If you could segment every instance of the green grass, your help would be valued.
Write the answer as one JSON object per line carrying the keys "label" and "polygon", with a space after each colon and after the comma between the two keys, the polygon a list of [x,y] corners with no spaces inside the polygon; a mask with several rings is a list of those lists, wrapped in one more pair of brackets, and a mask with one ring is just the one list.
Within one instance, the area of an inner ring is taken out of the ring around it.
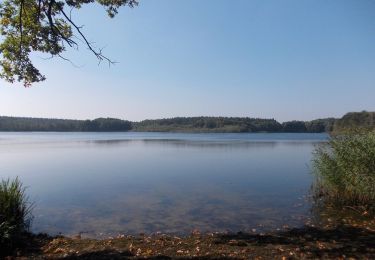
{"label": "green grass", "polygon": [[344,206],[357,207],[361,207],[373,212],[375,212],[375,131],[370,132],[357,132],[347,133],[343,135],[333,136],[327,144],[319,146],[315,151],[313,163],[316,180],[314,187],[315,196],[332,206],[346,207]]}
{"label": "green grass", "polygon": [[28,231],[31,224],[32,217],[31,213],[32,205],[29,201],[25,193],[25,189],[17,177],[16,179],[12,180],[9,179],[1,181],[0,186],[0,248],[2,248],[1,253],[9,253],[22,242],[23,235]]}

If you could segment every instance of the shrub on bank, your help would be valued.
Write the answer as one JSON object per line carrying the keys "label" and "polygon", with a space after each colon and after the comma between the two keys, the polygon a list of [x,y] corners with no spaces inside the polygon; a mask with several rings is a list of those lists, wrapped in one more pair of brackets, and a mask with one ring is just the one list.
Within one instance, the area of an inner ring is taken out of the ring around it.
{"label": "shrub on bank", "polygon": [[9,179],[1,181],[0,186],[0,248],[2,248],[0,255],[3,253],[8,253],[22,242],[22,237],[28,230],[32,221],[31,209],[32,205],[29,203],[28,198],[25,193],[25,189],[17,177],[16,179],[12,180]]}
{"label": "shrub on bank", "polygon": [[354,132],[341,135],[333,136],[328,143],[320,146],[316,149],[313,164],[316,178],[315,189],[315,194],[325,202],[338,206],[364,207],[368,210],[375,212],[375,131],[370,132]]}

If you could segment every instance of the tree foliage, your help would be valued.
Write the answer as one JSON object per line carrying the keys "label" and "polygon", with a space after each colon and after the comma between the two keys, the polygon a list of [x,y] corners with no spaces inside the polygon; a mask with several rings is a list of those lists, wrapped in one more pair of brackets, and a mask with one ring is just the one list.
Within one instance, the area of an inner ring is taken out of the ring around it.
{"label": "tree foliage", "polygon": [[333,132],[336,134],[355,131],[368,131],[375,130],[375,112],[371,112],[363,111],[361,112],[352,112],[345,114],[342,118],[335,121],[333,128]]}
{"label": "tree foliage", "polygon": [[0,116],[0,131],[110,131],[130,131],[163,132],[204,132],[237,133],[246,132],[295,133],[321,133],[325,132],[330,133],[336,133],[343,129],[357,128],[364,129],[375,129],[375,121],[373,118],[374,112],[349,113],[340,119],[330,118],[311,120],[313,121],[291,121],[280,123],[274,119],[269,119],[242,117],[180,117],[149,120],[145,120],[138,122],[133,122],[112,118],[100,118],[92,120],[77,120],[55,119],[36,118],[10,117]]}
{"label": "tree foliage", "polygon": [[334,121],[334,118],[321,119],[310,121],[291,121],[282,123],[282,124],[273,119],[252,118],[244,117],[178,117],[174,118],[150,120],[146,120],[133,124],[135,131],[152,131],[165,132],[169,131],[190,132],[271,132],[275,133],[279,132],[310,133],[321,133],[330,131],[332,125]]}
{"label": "tree foliage", "polygon": [[134,129],[137,131],[151,131],[166,132],[170,131],[189,132],[279,132],[281,129],[281,124],[273,119],[263,119],[242,117],[244,118],[236,117],[178,117],[174,118],[150,120],[145,120],[134,124]]}
{"label": "tree foliage", "polygon": [[51,131],[74,132],[105,132],[128,131],[132,128],[131,122],[124,120],[109,118],[100,118],[92,120],[75,120],[55,119],[33,118],[11,117],[0,117],[0,131]]}
{"label": "tree foliage", "polygon": [[126,6],[133,7],[138,4],[137,0],[5,0],[0,2],[0,32],[2,36],[0,46],[0,65],[2,69],[0,73],[0,77],[11,83],[16,81],[23,82],[24,86],[29,86],[33,83],[45,80],[45,76],[35,67],[30,57],[31,52],[39,52],[48,54],[54,57],[60,57],[65,59],[61,54],[69,47],[78,48],[79,42],[83,42],[86,46],[100,61],[104,60],[112,64],[110,59],[103,55],[101,49],[96,49],[88,40],[82,30],[81,26],[76,24],[72,17],[72,10],[80,9],[84,5],[96,3],[105,7],[108,14],[111,18],[115,16],[121,6]]}

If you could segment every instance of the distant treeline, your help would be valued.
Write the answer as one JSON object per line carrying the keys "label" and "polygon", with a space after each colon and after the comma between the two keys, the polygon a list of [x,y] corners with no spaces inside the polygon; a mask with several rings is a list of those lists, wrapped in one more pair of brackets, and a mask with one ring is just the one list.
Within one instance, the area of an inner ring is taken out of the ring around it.
{"label": "distant treeline", "polygon": [[179,117],[166,119],[146,120],[139,122],[133,122],[111,118],[100,118],[92,120],[76,120],[54,119],[11,117],[0,117],[0,131],[74,131],[81,132],[89,131],[93,132],[108,131],[134,131],[157,132],[219,132],[223,133],[258,132],[281,132],[304,133],[339,132],[355,127],[370,129],[375,129],[375,112],[368,112],[365,111],[356,113],[349,113],[340,119],[331,118],[312,120],[314,121],[291,121],[280,123],[273,119],[266,119],[242,117]]}
{"label": "distant treeline", "polygon": [[118,119],[108,118],[100,118],[93,120],[73,120],[57,119],[35,118],[11,117],[0,117],[0,131],[48,131],[77,132],[112,131],[129,131],[132,127],[132,122]]}
{"label": "distant treeline", "polygon": [[311,132],[316,133],[330,131],[332,127],[334,120],[333,118],[316,120],[307,122],[301,121],[293,121],[280,123],[273,119],[248,118],[234,117],[176,117],[178,118],[150,120],[146,120],[133,124],[133,129],[136,131],[171,132],[250,132]]}

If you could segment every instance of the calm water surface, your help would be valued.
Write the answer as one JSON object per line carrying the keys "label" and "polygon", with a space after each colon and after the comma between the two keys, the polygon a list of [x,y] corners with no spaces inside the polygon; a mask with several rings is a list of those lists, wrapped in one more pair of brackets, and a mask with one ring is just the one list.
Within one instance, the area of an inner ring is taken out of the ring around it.
{"label": "calm water surface", "polygon": [[323,134],[183,134],[161,133],[0,133],[0,177],[5,178],[19,176],[26,186],[31,200],[35,201],[33,231],[54,234],[60,233],[68,235],[84,232],[90,236],[106,236],[124,233],[133,234],[143,232],[150,233],[158,231],[172,233],[185,234],[197,229],[204,231],[245,231],[255,228],[276,228],[286,224],[293,226],[301,226],[309,215],[309,204],[304,200],[311,185],[310,164],[313,146],[328,139],[327,135]]}

